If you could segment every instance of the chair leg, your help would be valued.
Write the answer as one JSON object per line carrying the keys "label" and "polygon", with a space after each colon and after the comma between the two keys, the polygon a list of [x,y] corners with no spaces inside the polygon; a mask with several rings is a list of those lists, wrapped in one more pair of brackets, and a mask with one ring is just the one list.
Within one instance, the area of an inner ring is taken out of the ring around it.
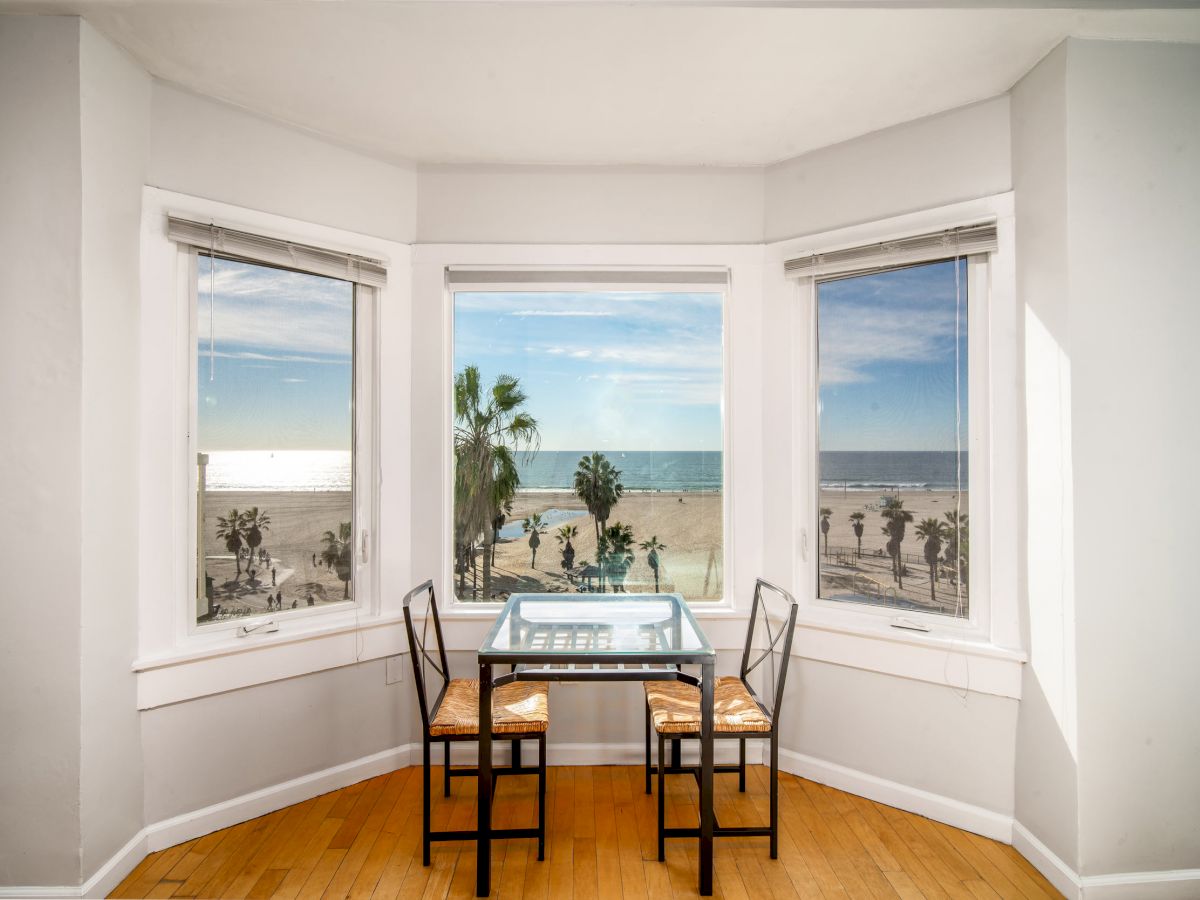
{"label": "chair leg", "polygon": [[430,801],[431,786],[430,781],[431,757],[431,743],[427,736],[423,742],[423,866],[429,867],[430,863],[430,852],[431,848],[430,831],[431,808]]}
{"label": "chair leg", "polygon": [[671,767],[678,768],[682,766],[682,752],[681,754],[682,742],[680,739],[672,739],[671,744]]}
{"label": "chair leg", "polygon": [[665,740],[660,732],[658,740],[657,774],[658,786],[658,816],[657,821],[658,861],[665,861],[665,840],[664,836],[665,820],[665,776],[664,772]]}
{"label": "chair leg", "polygon": [[538,788],[539,792],[538,803],[538,861],[544,861],[545,855],[545,809],[547,774],[546,759],[546,737],[544,733],[539,736],[539,768],[538,777],[539,781]]}
{"label": "chair leg", "polygon": [[778,855],[778,733],[773,731],[770,740],[770,859],[777,859]]}
{"label": "chair leg", "polygon": [[647,702],[645,712],[645,793],[648,795],[652,793],[651,780],[651,710]]}
{"label": "chair leg", "polygon": [[451,742],[447,740],[444,744],[444,797],[450,797],[451,793],[451,777],[450,773],[451,765]]}
{"label": "chair leg", "polygon": [[739,741],[739,792],[745,793],[746,787],[746,740],[742,737]]}

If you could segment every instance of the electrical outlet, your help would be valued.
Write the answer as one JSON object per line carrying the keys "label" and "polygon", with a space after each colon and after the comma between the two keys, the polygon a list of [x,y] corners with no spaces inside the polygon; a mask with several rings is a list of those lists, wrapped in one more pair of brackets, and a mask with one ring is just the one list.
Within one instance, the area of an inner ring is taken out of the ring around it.
{"label": "electrical outlet", "polygon": [[403,655],[391,656],[386,658],[386,684],[392,684],[403,681]]}

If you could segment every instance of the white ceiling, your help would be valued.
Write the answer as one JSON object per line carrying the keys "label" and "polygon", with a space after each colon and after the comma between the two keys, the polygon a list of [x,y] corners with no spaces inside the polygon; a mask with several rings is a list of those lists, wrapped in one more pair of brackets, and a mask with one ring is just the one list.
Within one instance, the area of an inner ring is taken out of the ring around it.
{"label": "white ceiling", "polygon": [[1145,40],[1200,41],[1200,10],[1110,11],[1048,9],[806,8],[767,6],[334,2],[303,3],[92,2],[56,6],[75,9],[159,78],[316,132],[384,158],[450,163],[765,165],[878,129],[1000,94],[1067,35]]}

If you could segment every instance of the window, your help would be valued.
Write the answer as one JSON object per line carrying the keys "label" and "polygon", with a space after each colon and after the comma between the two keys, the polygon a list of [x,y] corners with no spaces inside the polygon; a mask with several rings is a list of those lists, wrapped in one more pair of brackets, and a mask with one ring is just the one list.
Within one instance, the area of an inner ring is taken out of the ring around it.
{"label": "window", "polygon": [[687,288],[633,289],[501,289],[487,284],[458,285],[453,292],[453,497],[449,539],[455,591],[460,600],[500,601],[513,592],[679,592],[692,601],[723,598],[725,571],[724,319],[724,272],[719,281]]}
{"label": "window", "polygon": [[168,215],[167,238],[175,243],[189,276],[190,412],[187,424],[189,573],[188,630],[219,631],[262,615],[300,617],[330,608],[359,607],[371,595],[370,542],[376,508],[373,332],[377,289],[387,283],[382,261]]}
{"label": "window", "polygon": [[200,625],[265,614],[307,610],[352,602],[355,597],[354,433],[355,285],[351,282],[201,253],[197,261],[196,339],[197,563],[201,575],[194,620]]}
{"label": "window", "polygon": [[968,259],[954,258],[817,281],[819,485],[816,533],[818,540],[818,598],[962,618],[970,615],[969,518],[969,294]]}

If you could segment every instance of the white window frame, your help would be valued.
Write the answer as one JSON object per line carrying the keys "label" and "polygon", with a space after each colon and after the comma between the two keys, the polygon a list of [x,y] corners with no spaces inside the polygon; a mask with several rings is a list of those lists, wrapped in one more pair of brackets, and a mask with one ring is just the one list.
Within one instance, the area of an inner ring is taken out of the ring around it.
{"label": "white window frame", "polygon": [[[409,432],[408,301],[410,286],[410,248],[394,242],[147,186],[143,193],[142,270],[140,535],[138,540],[139,654],[132,667],[138,677],[138,705],[143,709],[403,652],[400,598],[409,579]],[[350,602],[205,625],[196,625],[196,461],[194,435],[196,392],[196,251],[172,241],[167,234],[167,216],[220,224],[234,229],[383,260],[389,272],[386,287],[356,285],[355,388],[355,597]],[[273,617],[280,630],[237,638],[236,626],[263,621]],[[380,384],[388,384],[388,407],[379,404]],[[400,350],[392,355],[380,352],[385,340]],[[368,537],[364,561],[362,536]]]}
{"label": "white window frame", "polygon": [[[809,658],[945,684],[953,688],[1019,698],[1023,654],[1018,625],[1018,569],[1017,512],[1019,457],[1017,309],[1014,266],[1013,197],[1008,193],[767,245],[769,259],[776,263],[775,288],[793,309],[793,331],[791,444],[794,469],[792,508],[792,580],[799,603],[797,653]],[[972,554],[970,607],[967,619],[819,598],[818,510],[819,496],[818,396],[815,295],[811,278],[786,279],[782,272],[783,260],[981,222],[996,221],[999,247],[984,260],[968,259],[968,304],[970,495]],[[929,632],[914,632],[893,627],[900,615],[928,626]]]}
{"label": "white window frame", "polygon": [[[446,329],[449,347],[447,354],[445,429],[447,453],[444,461],[443,482],[446,486],[445,513],[448,526],[453,522],[453,457],[454,407],[453,386],[455,374],[454,306],[456,293],[549,292],[583,292],[602,293],[608,291],[670,293],[714,293],[722,295],[722,376],[720,401],[722,424],[722,597],[714,599],[687,599],[693,610],[733,608],[728,578],[731,567],[730,539],[731,527],[731,432],[729,426],[730,407],[727,377],[730,365],[730,343],[728,339],[730,289],[728,274],[723,284],[670,282],[620,283],[572,281],[505,282],[499,279],[476,284],[454,286],[450,282],[446,271],[445,302],[447,309]],[[503,608],[504,602],[463,599],[457,596],[457,579],[453,573],[454,553],[452,527],[447,527],[443,536],[443,558],[449,568],[443,573],[448,589],[445,595],[453,608],[466,607],[488,609],[494,616]],[[524,266],[521,270],[552,274],[555,267]],[[617,271],[629,272],[619,267],[612,267]]]}

